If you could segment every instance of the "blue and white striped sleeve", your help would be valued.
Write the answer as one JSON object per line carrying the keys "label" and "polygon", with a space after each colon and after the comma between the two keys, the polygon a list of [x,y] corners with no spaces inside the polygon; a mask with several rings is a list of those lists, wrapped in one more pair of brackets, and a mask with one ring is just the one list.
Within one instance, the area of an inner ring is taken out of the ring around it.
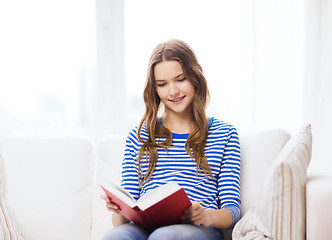
{"label": "blue and white striped sleeve", "polygon": [[126,140],[126,144],[125,149],[124,158],[122,162],[122,179],[121,186],[125,189],[132,195],[135,200],[138,200],[140,192],[139,188],[138,175],[138,160],[137,162],[138,154],[138,140],[136,136],[136,132],[134,128],[129,134]]}
{"label": "blue and white striped sleeve", "polygon": [[240,203],[241,203],[240,196],[240,172],[241,160],[240,145],[238,136],[237,131],[234,127],[230,127],[228,134],[228,140],[224,148],[223,156],[218,182],[218,187],[220,204],[220,208],[228,209],[232,213],[233,219],[233,225],[239,220],[241,216]]}

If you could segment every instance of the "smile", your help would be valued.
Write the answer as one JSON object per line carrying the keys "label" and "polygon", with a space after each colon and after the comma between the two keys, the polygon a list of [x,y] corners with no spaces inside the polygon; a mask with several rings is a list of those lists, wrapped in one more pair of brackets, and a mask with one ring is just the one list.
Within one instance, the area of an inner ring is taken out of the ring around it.
{"label": "smile", "polygon": [[178,103],[179,102],[185,98],[185,96],[181,97],[174,99],[168,101],[170,101],[174,103]]}

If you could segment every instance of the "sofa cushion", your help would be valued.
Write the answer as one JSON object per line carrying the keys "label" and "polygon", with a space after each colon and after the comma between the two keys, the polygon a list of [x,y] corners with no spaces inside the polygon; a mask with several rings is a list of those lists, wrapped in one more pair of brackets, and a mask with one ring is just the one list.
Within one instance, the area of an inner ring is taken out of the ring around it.
{"label": "sofa cushion", "polygon": [[241,150],[241,210],[243,215],[254,206],[256,206],[268,175],[267,169],[271,169],[276,158],[290,138],[290,134],[286,131],[281,129],[271,129],[273,130],[264,131],[248,136],[240,138]]}
{"label": "sofa cushion", "polygon": [[90,239],[91,226],[92,216],[91,212],[92,186],[94,170],[94,149],[92,144],[88,139],[77,137],[45,138],[30,138],[13,137],[9,138],[0,138],[0,149],[6,171],[5,179],[6,183],[5,194],[7,203],[11,208],[17,222],[22,232],[24,239],[28,240],[45,239],[49,240],[68,239],[75,239],[86,240]]}
{"label": "sofa cushion", "polygon": [[306,240],[327,240],[331,239],[332,233],[331,223],[332,215],[332,209],[331,205],[332,195],[332,175],[311,175],[307,177],[306,190],[306,212],[307,210],[306,219]]}
{"label": "sofa cushion", "polygon": [[101,239],[109,229],[113,227],[111,217],[111,212],[106,209],[105,205],[105,201],[100,198],[100,197],[103,192],[99,184],[107,184],[111,182],[119,184],[121,183],[121,171],[122,161],[124,157],[124,152],[126,141],[126,136],[114,135],[105,137],[98,143],[97,150],[98,154],[96,172],[96,182],[94,198],[93,224],[92,239]]}
{"label": "sofa cushion", "polygon": [[15,221],[10,209],[7,205],[4,196],[4,187],[5,183],[4,174],[4,169],[1,154],[0,152],[0,237],[1,239],[16,240],[23,240],[22,235]]}
{"label": "sofa cushion", "polygon": [[[276,158],[282,149],[289,140],[291,135],[284,129],[275,129],[268,130],[245,136],[240,136],[241,154],[241,207],[242,215],[244,215],[248,210],[257,205],[266,180],[268,176],[268,172],[265,170],[271,168]],[[231,239],[232,231],[230,230],[224,232],[225,240]]]}
{"label": "sofa cushion", "polygon": [[[269,174],[261,197],[257,207],[257,212],[259,217],[255,224],[262,222],[264,226],[269,232],[264,234],[265,237],[271,237],[274,239],[305,239],[305,193],[306,173],[311,158],[312,142],[311,126],[307,125],[294,135],[282,150],[278,156]],[[248,226],[253,222],[247,221],[248,217],[244,216],[235,226],[233,235],[234,239],[241,239],[252,232]],[[250,210],[245,215],[251,215],[254,210]],[[260,236],[257,233],[257,238],[253,237],[252,239],[259,239]]]}

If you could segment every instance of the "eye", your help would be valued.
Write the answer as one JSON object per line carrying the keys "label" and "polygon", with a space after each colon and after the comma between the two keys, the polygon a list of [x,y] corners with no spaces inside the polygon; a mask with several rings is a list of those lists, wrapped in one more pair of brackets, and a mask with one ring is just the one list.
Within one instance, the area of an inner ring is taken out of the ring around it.
{"label": "eye", "polygon": [[181,82],[182,82],[186,80],[186,78],[183,78],[176,81]]}
{"label": "eye", "polygon": [[158,87],[162,87],[166,85],[166,83],[161,83],[157,84]]}

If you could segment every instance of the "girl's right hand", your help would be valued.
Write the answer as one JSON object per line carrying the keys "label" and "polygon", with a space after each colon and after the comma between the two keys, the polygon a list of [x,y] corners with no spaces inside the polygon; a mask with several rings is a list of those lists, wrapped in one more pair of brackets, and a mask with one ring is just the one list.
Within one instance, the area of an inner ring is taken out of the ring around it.
{"label": "girl's right hand", "polygon": [[120,209],[119,206],[112,202],[110,198],[109,197],[108,198],[106,194],[102,194],[101,197],[102,199],[106,201],[106,208],[110,211],[117,213],[119,213]]}

